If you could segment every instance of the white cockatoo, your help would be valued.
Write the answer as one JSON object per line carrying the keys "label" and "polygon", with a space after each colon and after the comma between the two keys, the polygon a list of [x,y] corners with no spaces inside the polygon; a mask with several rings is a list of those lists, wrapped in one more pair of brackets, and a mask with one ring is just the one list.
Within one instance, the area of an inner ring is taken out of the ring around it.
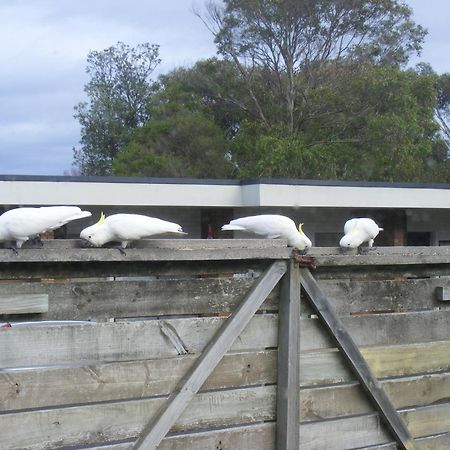
{"label": "white cockatoo", "polygon": [[299,224],[298,230],[293,220],[285,216],[279,215],[260,215],[252,216],[231,220],[229,224],[222,226],[222,231],[245,231],[254,233],[270,239],[280,238],[287,239],[288,245],[300,250],[307,250],[312,247],[311,241],[305,234],[302,229],[303,224]]}
{"label": "white cockatoo", "polygon": [[369,218],[354,218],[347,221],[344,226],[344,235],[340,241],[340,246],[343,247],[357,248],[365,242],[368,242],[369,247],[373,247],[375,237],[384,229],[378,226],[375,221]]}
{"label": "white cockatoo", "polygon": [[169,233],[179,235],[186,235],[187,233],[183,232],[182,227],[178,224],[152,217],[136,214],[123,214],[125,213],[116,214],[106,217],[102,212],[100,219],[97,223],[82,230],[80,234],[80,238],[85,240],[95,247],[99,247],[107,243],[112,241],[121,243],[121,249],[126,248],[129,242],[156,235]]}
{"label": "white cockatoo", "polygon": [[52,206],[48,207],[27,207],[11,209],[3,213],[0,217],[0,242],[15,241],[16,247],[20,249],[24,243],[32,237],[38,236],[41,233],[54,230],[74,220],[91,216],[90,211],[82,211],[79,207],[73,206]]}

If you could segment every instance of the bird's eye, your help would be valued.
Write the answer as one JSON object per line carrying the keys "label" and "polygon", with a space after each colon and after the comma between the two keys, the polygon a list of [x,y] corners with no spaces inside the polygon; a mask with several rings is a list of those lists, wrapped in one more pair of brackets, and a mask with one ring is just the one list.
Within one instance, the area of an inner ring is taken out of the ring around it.
{"label": "bird's eye", "polygon": [[93,238],[91,237],[93,236],[88,236],[89,239]]}

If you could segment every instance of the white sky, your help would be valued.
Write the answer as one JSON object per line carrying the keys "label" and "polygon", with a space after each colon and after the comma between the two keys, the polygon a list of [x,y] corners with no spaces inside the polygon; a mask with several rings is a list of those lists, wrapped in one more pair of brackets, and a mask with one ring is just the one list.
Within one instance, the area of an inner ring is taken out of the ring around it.
{"label": "white sky", "polygon": [[[87,53],[91,50],[102,50],[121,41],[133,46],[145,42],[159,44],[162,62],[156,73],[163,73],[178,66],[187,66],[216,54],[210,33],[192,12],[192,0],[76,0],[0,0],[0,119],[0,174],[61,175],[72,166],[72,146],[79,146],[80,130],[77,120],[73,118],[73,107],[84,99],[83,86],[88,81],[85,71]],[[405,0],[413,8],[415,21],[428,29],[421,61],[429,62],[437,73],[450,72],[450,37],[446,29],[450,20],[450,2],[446,0]],[[195,0],[200,7],[205,1]]]}

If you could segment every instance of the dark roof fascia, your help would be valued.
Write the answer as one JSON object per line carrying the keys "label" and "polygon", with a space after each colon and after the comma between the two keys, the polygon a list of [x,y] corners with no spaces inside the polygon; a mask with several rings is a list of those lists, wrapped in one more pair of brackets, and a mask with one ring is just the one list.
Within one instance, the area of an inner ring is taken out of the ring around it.
{"label": "dark roof fascia", "polygon": [[0,175],[0,181],[21,181],[44,182],[75,182],[98,183],[117,183],[140,184],[180,184],[184,185],[189,184],[200,185],[204,184],[211,185],[241,185],[241,180],[219,179],[178,178],[162,178],[140,177],[124,177],[102,176],[75,176],[31,175]]}
{"label": "dark roof fascia", "polygon": [[266,179],[262,179],[252,180],[253,179],[246,180],[242,180],[242,185],[263,184],[292,185],[321,186],[361,187],[390,188],[402,188],[425,189],[450,189],[450,184],[446,183],[424,183],[402,182],[388,182],[366,181],[352,181],[330,180],[319,180],[297,179]]}
{"label": "dark roof fascia", "polygon": [[0,181],[20,181],[43,182],[78,182],[101,183],[167,184],[194,185],[242,185],[242,186],[263,184],[274,185],[315,186],[365,187],[384,188],[438,189],[450,189],[450,184],[428,183],[383,182],[369,181],[350,181],[328,180],[285,179],[248,179],[244,180],[232,179],[209,179],[187,178],[162,178],[140,177],[86,176],[29,175],[28,175],[0,175]]}

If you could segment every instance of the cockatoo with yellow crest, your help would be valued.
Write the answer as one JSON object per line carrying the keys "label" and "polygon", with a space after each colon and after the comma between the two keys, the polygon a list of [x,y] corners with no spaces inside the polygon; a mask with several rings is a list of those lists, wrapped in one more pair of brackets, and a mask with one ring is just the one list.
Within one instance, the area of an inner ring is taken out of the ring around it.
{"label": "cockatoo with yellow crest", "polygon": [[375,221],[369,218],[354,218],[347,221],[344,226],[344,235],[340,241],[340,246],[343,247],[357,248],[365,242],[368,242],[369,247],[373,247],[375,237],[384,229],[378,226]]}
{"label": "cockatoo with yellow crest", "polygon": [[91,216],[90,211],[82,211],[79,207],[73,206],[51,206],[49,207],[27,207],[11,209],[3,213],[0,217],[0,242],[15,241],[16,247],[20,249],[24,243],[31,238],[48,231],[52,231],[74,220]]}
{"label": "cockatoo with yellow crest", "polygon": [[303,223],[297,228],[293,220],[283,215],[268,214],[262,215],[250,216],[232,220],[229,224],[222,226],[222,231],[245,231],[254,233],[270,239],[280,238],[287,239],[288,245],[300,250],[307,250],[313,246],[311,242],[302,229]]}
{"label": "cockatoo with yellow crest", "polygon": [[79,236],[95,247],[99,247],[107,243],[112,241],[121,243],[121,249],[126,248],[129,242],[156,235],[170,233],[168,234],[182,235],[186,234],[178,224],[152,217],[136,214],[115,214],[107,217],[102,213],[100,219],[97,223],[82,230]]}

